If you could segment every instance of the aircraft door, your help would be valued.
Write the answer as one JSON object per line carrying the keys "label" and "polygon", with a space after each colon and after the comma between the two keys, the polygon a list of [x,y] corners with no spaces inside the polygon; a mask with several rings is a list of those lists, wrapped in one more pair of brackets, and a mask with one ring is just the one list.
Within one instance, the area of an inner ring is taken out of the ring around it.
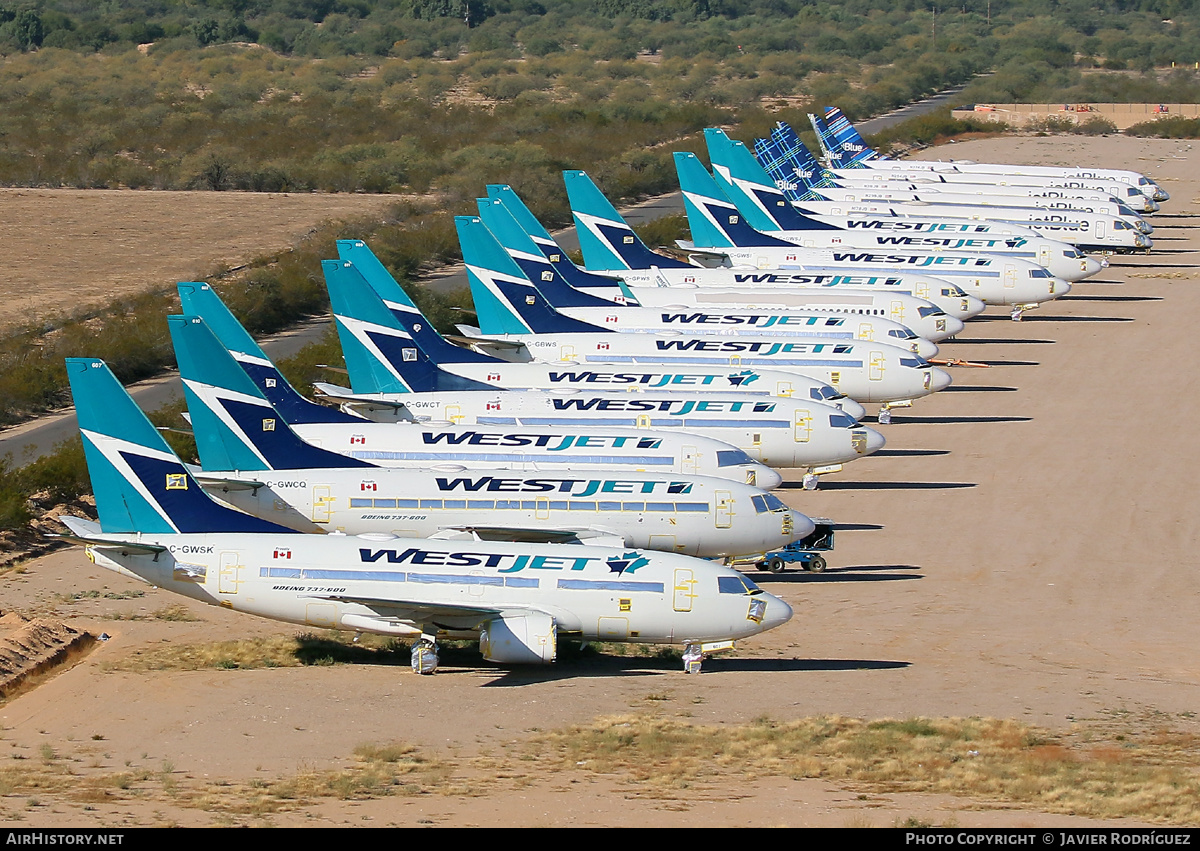
{"label": "aircraft door", "polygon": [[886,359],[884,354],[880,352],[870,352],[869,361],[869,379],[873,381],[880,381],[884,378]]}
{"label": "aircraft door", "polygon": [[331,510],[334,499],[331,494],[331,485],[314,485],[312,503],[312,520],[316,523],[328,523],[331,519]]}
{"label": "aircraft door", "polygon": [[809,410],[800,409],[795,411],[794,416],[794,441],[798,443],[807,443],[811,440],[813,418]]}
{"label": "aircraft door", "polygon": [[730,366],[737,367],[741,365],[741,356],[735,354],[730,357],[729,362]]}
{"label": "aircraft door", "polygon": [[866,340],[873,340],[873,326],[869,323],[863,322],[859,324],[856,336],[857,339]]}
{"label": "aircraft door", "polygon": [[639,414],[636,418],[636,427],[640,429],[646,429],[651,427],[651,419],[649,415],[643,414]]}
{"label": "aircraft door", "polygon": [[897,299],[891,301],[889,316],[892,320],[898,322],[903,322],[905,314],[904,304],[902,300]]}
{"label": "aircraft door", "polygon": [[468,586],[469,596],[479,598],[483,596],[484,586],[482,580],[484,575],[482,571],[472,570],[469,576],[481,578],[474,581]]}
{"label": "aircraft door", "polygon": [[537,498],[535,501],[535,518],[541,520],[549,519],[549,500],[545,498]]}
{"label": "aircraft door", "polygon": [[559,352],[559,359],[563,361],[572,361],[576,359],[576,351],[574,345],[561,345]]}
{"label": "aircraft door", "polygon": [[733,508],[733,501],[732,492],[725,490],[718,490],[715,495],[716,501],[715,524],[715,528],[727,529],[732,527],[733,517],[734,513]]}
{"label": "aircraft door", "polygon": [[241,562],[240,553],[233,551],[221,551],[219,559],[218,584],[218,593],[223,594],[229,594],[234,595],[238,593],[239,586],[244,580],[242,573],[244,568]]}
{"label": "aircraft door", "polygon": [[757,267],[761,269],[770,268],[775,264],[771,263],[769,258],[764,256],[759,256],[757,259]]}
{"label": "aircraft door", "polygon": [[694,474],[698,474],[699,454],[695,446],[684,446],[682,449],[682,468],[681,472]]}
{"label": "aircraft door", "polygon": [[928,284],[924,283],[919,283],[915,285],[913,292],[919,297],[928,300],[930,293]]}
{"label": "aircraft door", "polygon": [[1014,264],[1005,264],[1003,283],[1005,288],[1011,288],[1015,287],[1017,274],[1017,270]]}
{"label": "aircraft door", "polygon": [[1038,250],[1038,263],[1044,267],[1046,267],[1050,264],[1051,255],[1049,247],[1043,246]]}
{"label": "aircraft door", "polygon": [[446,405],[443,418],[455,424],[459,424],[465,419],[460,405]]}
{"label": "aircraft door", "polygon": [[775,395],[782,397],[792,397],[795,391],[793,383],[789,381],[777,381]]}
{"label": "aircraft door", "polygon": [[673,601],[673,609],[677,612],[692,612],[693,601],[697,595],[694,590],[696,582],[693,570],[683,568],[674,570]]}

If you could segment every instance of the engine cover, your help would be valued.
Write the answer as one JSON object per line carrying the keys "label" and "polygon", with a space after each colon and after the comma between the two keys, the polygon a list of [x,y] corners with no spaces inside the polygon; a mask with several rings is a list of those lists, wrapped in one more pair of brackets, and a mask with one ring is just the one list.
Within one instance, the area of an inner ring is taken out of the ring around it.
{"label": "engine cover", "polygon": [[503,664],[532,664],[553,662],[556,658],[557,644],[556,624],[553,618],[545,613],[531,612],[521,615],[495,618],[487,623],[480,635],[480,649],[486,660]]}

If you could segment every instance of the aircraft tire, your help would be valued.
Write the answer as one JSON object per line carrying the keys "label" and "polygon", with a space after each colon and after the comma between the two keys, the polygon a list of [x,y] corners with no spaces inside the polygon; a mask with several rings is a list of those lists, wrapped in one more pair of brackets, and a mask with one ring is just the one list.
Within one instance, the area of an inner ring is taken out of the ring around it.
{"label": "aircraft tire", "polygon": [[811,560],[804,564],[803,568],[807,571],[817,573],[824,572],[827,566],[826,560],[820,556],[816,556]]}

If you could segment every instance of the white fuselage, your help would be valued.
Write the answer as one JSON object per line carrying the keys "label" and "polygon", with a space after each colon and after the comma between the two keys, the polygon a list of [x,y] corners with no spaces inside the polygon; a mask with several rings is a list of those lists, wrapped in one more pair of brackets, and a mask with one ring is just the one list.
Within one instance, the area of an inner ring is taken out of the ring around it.
{"label": "white fuselage", "polygon": [[735,592],[735,582],[746,582],[732,569],[684,555],[569,545],[543,545],[411,539],[374,535],[368,537],[261,534],[187,534],[126,536],[141,543],[165,545],[167,553],[123,554],[119,547],[91,546],[87,552],[96,564],[199,601],[276,620],[309,626],[408,636],[422,634],[476,634],[499,619],[517,619],[531,611],[552,617],[555,629],[585,638],[646,643],[687,643],[745,638],[787,622],[792,611],[784,601],[757,589]]}
{"label": "white fuselage", "polygon": [[871,160],[868,168],[830,169],[837,179],[888,179],[911,181],[926,178],[949,184],[969,184],[988,183],[1070,189],[1085,189],[1104,192],[1124,202],[1135,197],[1135,193],[1156,201],[1166,200],[1166,194],[1156,187],[1135,185],[1109,177],[1018,173],[1014,171],[1000,172],[965,171],[958,163],[939,163],[910,160]]}
{"label": "white fuselage", "polygon": [[919,269],[922,274],[943,279],[986,304],[1027,304],[1047,301],[1071,291],[1068,283],[1052,276],[1048,270],[1027,260],[996,255],[960,253],[947,251],[875,250],[849,248],[824,250],[771,246],[749,248],[722,248],[735,265],[759,260],[766,261],[761,265],[778,267],[793,263],[838,266],[865,274]]}
{"label": "white fuselage", "polygon": [[866,314],[852,319],[821,312],[766,309],[698,309],[694,307],[682,307],[678,309],[615,305],[611,307],[557,307],[561,314],[617,333],[673,334],[783,340],[831,339],[854,340],[884,343],[929,358],[937,355],[938,347],[909,328],[884,316]]}
{"label": "white fuselage", "polygon": [[924,397],[951,384],[949,375],[915,355],[885,344],[833,340],[787,341],[769,339],[702,337],[680,335],[660,336],[645,334],[567,334],[550,334],[494,336],[487,338],[523,344],[521,355],[541,362],[580,361],[588,365],[621,363],[633,366],[650,363],[690,366],[695,365],[795,371],[829,385],[861,403],[894,401]]}
{"label": "white fuselage", "polygon": [[726,442],[773,468],[809,468],[846,463],[883,448],[884,436],[856,421],[866,410],[847,396],[826,404],[807,398],[708,393],[541,391],[448,392],[409,394],[384,394],[357,396],[344,389],[324,384],[319,388],[349,412],[377,422],[439,420],[462,424],[551,427],[565,429],[581,427],[620,427],[694,433]]}
{"label": "white fuselage", "polygon": [[[343,532],[349,534],[382,533],[422,539],[447,529],[523,530],[585,532],[619,538],[624,546],[683,553],[706,558],[745,558],[776,550],[812,532],[813,522],[756,487],[723,479],[679,474],[640,473],[627,477],[602,474],[518,474],[499,470],[449,471],[386,468],[375,470],[343,469],[200,473],[198,478],[212,496],[238,509],[299,531]],[[246,489],[230,485],[240,481],[255,485]]]}

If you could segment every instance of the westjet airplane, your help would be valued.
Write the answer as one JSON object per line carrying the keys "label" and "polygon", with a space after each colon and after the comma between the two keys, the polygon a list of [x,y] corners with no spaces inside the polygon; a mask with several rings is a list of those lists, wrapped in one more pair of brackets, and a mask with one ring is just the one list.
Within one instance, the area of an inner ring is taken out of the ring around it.
{"label": "westjet airplane", "polygon": [[184,386],[202,470],[196,477],[215,498],[251,514],[303,532],[384,533],[407,537],[427,537],[447,529],[470,532],[491,540],[602,543],[613,546],[636,546],[713,558],[755,560],[813,531],[810,520],[756,487],[724,479],[678,473],[516,474],[509,470],[466,470],[451,464],[446,469],[374,468],[368,465],[345,466],[346,458],[302,441],[281,418],[270,430],[246,429],[196,396],[194,385],[230,385],[231,392],[266,403],[229,353],[209,346],[207,359],[189,363],[193,378]]}
{"label": "westjet airplane", "polygon": [[796,246],[796,241],[807,241],[803,231],[777,231],[772,234],[762,233],[747,223],[740,210],[727,199],[694,155],[676,153],[675,157],[684,191],[685,206],[694,242],[726,252],[736,263],[752,256],[765,259],[768,264],[778,266],[807,259],[815,261],[840,263],[860,271],[873,271],[912,268],[947,279],[988,304],[1005,304],[1014,306],[1013,319],[1019,319],[1022,311],[1071,291],[1068,283],[1052,276],[1048,270],[1025,260],[994,255],[944,252],[915,253],[847,248],[832,248],[820,253]]}
{"label": "westjet airplane", "polygon": [[413,669],[426,674],[436,671],[438,637],[478,637],[483,658],[503,665],[553,662],[559,634],[583,639],[685,645],[687,659],[731,647],[734,641],[781,625],[791,618],[791,607],[727,567],[685,555],[576,545],[486,542],[460,532],[445,540],[369,535],[306,535],[212,502],[100,360],[71,357],[67,366],[100,522],[64,516],[68,541],[85,546],[88,559],[102,567],[208,604],[290,623],[413,638]]}
{"label": "westjet airplane", "polygon": [[[816,487],[817,475],[839,471],[843,464],[883,447],[884,437],[841,409],[811,399],[701,391],[700,387],[674,391],[606,392],[570,390],[546,391],[505,391],[480,383],[472,391],[456,376],[456,392],[437,392],[443,372],[427,353],[425,343],[448,345],[429,331],[427,322],[412,303],[394,302],[391,311],[350,261],[337,261],[325,265],[331,301],[351,381],[352,390],[319,383],[318,389],[354,412],[378,421],[431,418],[463,423],[548,426],[568,429],[580,426],[623,426],[693,432],[730,443],[772,467],[806,468],[805,487]],[[538,365],[496,362],[497,375],[526,370]],[[361,244],[344,247],[345,254],[365,259],[370,250]],[[404,302],[409,300],[382,266],[377,270],[386,277],[385,292],[394,287]],[[843,399],[836,402],[862,410],[853,400]],[[753,383],[754,374],[748,370],[742,375]]]}
{"label": "westjet airplane", "polygon": [[[500,306],[499,311],[488,311],[480,319],[506,329],[510,324],[496,318],[500,311],[516,316],[520,311],[508,305],[511,298],[523,298],[528,311],[530,288],[542,297],[555,313],[543,318],[539,311],[530,311],[533,321],[523,321],[533,333],[555,333],[560,326],[554,315],[589,323],[595,330],[628,333],[666,334],[680,332],[705,336],[709,335],[803,340],[811,338],[874,341],[896,346],[928,358],[937,355],[938,347],[901,324],[881,316],[862,315],[853,319],[828,313],[763,309],[707,311],[693,309],[663,310],[636,304],[631,289],[625,305],[573,289],[530,241],[523,252],[508,249],[499,242],[488,222],[511,240],[525,235],[499,200],[480,199],[481,217],[456,217],[456,225],[465,262],[470,266],[498,268],[498,257],[506,253],[526,286],[517,281],[497,283],[497,292],[472,290],[477,305],[495,300]],[[505,333],[482,326],[483,334]]]}
{"label": "westjet airplane", "polygon": [[1131,186],[1115,182],[1105,184],[1109,189],[1094,189],[1050,185],[1045,182],[1019,184],[997,183],[994,176],[949,175],[931,174],[883,173],[867,169],[849,169],[837,174],[824,168],[804,145],[790,125],[779,121],[767,139],[755,139],[754,156],[792,201],[804,200],[809,194],[830,197],[829,192],[846,193],[846,198],[853,200],[856,193],[877,191],[898,193],[913,192],[929,199],[955,197],[981,199],[1014,199],[1003,203],[1033,203],[1058,206],[1091,201],[1113,202],[1136,213],[1152,213],[1160,209],[1158,204]]}
{"label": "westjet airplane", "polygon": [[[654,471],[710,475],[772,489],[783,481],[779,474],[732,445],[703,436],[631,429],[577,427],[569,430],[541,427],[463,426],[405,422],[381,423],[365,421],[354,423],[290,423],[303,441],[345,456],[345,467],[458,465],[464,469],[499,469],[536,472],[551,470],[626,472]],[[214,372],[204,366],[226,353],[224,348],[199,317],[169,317],[168,322],[192,417],[213,416],[235,432],[260,432],[269,440],[281,417],[251,383],[243,383],[244,372],[232,368]],[[224,469],[238,469],[231,462]]]}
{"label": "westjet airplane", "polygon": [[1141,173],[1125,169],[1073,168],[1011,164],[978,163],[970,161],[935,162],[890,160],[870,148],[837,107],[827,107],[824,120],[810,114],[809,118],[830,161],[843,168],[864,168],[883,172],[890,171],[911,172],[923,169],[930,172],[952,169],[964,174],[1036,177],[1071,180],[1113,180],[1129,185],[1156,201],[1168,201],[1169,195]]}
{"label": "westjet airplane", "polygon": [[[333,304],[341,304],[347,333],[356,333],[360,321],[383,328],[390,318],[378,312],[377,302],[381,299],[399,327],[420,346],[399,351],[400,362],[427,363],[428,374],[420,379],[398,374],[390,375],[379,364],[388,359],[375,358],[363,365],[363,376],[375,369],[378,381],[395,383],[390,392],[407,394],[434,390],[494,390],[611,391],[646,393],[719,393],[726,395],[772,396],[835,405],[857,420],[866,412],[861,405],[825,383],[790,370],[754,370],[725,367],[690,367],[676,370],[641,363],[627,367],[609,366],[599,363],[580,369],[572,351],[562,365],[510,361],[450,343],[438,333],[362,241],[344,240],[337,243],[342,265],[329,260],[322,265]],[[428,361],[421,361],[421,349],[428,355]],[[377,297],[364,297],[373,289]]]}
{"label": "westjet airplane", "polygon": [[[634,284],[656,281],[701,286],[723,284],[807,290],[827,288],[862,290],[889,294],[906,293],[928,301],[953,318],[962,320],[983,312],[985,304],[943,279],[901,270],[882,274],[859,274],[843,265],[801,262],[799,249],[784,262],[774,262],[774,258],[734,247],[704,250],[706,256],[718,251],[725,265],[714,268],[703,268],[650,251],[584,171],[568,171],[563,174],[587,269],[618,276]],[[558,267],[565,268],[560,250],[552,250],[539,240],[544,254]],[[518,219],[528,232],[532,224],[523,217]],[[503,198],[511,213],[512,209],[507,195]]]}

